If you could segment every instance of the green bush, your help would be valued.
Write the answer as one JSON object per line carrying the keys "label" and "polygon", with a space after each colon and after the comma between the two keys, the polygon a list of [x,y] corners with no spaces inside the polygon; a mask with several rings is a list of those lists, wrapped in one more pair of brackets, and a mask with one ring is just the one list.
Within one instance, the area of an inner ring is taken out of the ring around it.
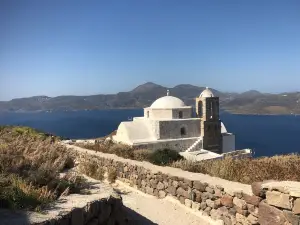
{"label": "green bush", "polygon": [[153,153],[149,155],[149,162],[150,162],[157,165],[167,165],[173,162],[183,159],[183,157],[176,151],[168,149],[161,149],[163,150],[158,150],[153,152]]}

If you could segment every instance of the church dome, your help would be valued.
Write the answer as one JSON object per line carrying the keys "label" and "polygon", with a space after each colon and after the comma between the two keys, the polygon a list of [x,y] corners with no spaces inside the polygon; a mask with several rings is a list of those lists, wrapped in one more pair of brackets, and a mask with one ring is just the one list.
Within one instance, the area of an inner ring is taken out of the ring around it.
{"label": "church dome", "polygon": [[213,97],[214,97],[214,96],[211,90],[207,87],[206,88],[200,95],[200,97],[204,98]]}
{"label": "church dome", "polygon": [[172,108],[179,108],[184,107],[186,106],[184,102],[180,99],[176,97],[170,96],[164,96],[154,101],[150,107],[151,108],[157,108],[161,109]]}

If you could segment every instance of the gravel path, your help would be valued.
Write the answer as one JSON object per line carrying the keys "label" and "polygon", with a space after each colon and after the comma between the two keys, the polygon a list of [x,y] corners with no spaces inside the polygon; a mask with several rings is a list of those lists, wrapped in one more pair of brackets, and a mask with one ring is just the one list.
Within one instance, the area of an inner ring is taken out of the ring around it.
{"label": "gravel path", "polygon": [[128,186],[121,182],[117,182],[114,186],[115,190],[121,194],[123,200],[123,204],[126,206],[127,210],[133,221],[133,224],[142,225],[151,225],[155,224],[164,225],[213,225],[221,224],[218,222],[212,221],[209,217],[205,217],[200,214],[202,213],[187,208],[176,201],[169,197],[162,199],[157,199],[156,197],[145,194],[135,189]]}

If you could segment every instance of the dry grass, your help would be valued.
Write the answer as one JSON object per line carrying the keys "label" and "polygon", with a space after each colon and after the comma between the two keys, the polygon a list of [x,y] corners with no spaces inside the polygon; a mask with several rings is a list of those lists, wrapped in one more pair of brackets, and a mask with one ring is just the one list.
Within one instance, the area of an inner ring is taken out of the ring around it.
{"label": "dry grass", "polygon": [[[156,163],[156,164],[169,166],[192,172],[207,174],[213,176],[222,178],[228,180],[249,184],[253,182],[267,180],[278,180],[285,181],[283,180],[300,181],[300,155],[294,154],[284,155],[269,157],[235,159],[231,157],[227,157],[223,159],[202,161],[200,162],[195,162],[182,159],[175,157],[168,164],[160,163]],[[128,146],[124,145],[114,144],[110,142],[105,143],[101,142],[97,144],[78,144],[82,147],[106,153],[115,154],[121,157],[141,161],[148,161],[153,163],[157,160],[153,160],[153,151],[145,149],[139,150],[134,150]]]}
{"label": "dry grass", "polygon": [[88,176],[100,181],[104,180],[104,176],[105,172],[104,168],[101,167],[97,162],[97,161],[90,158],[85,158],[84,160],[80,162],[79,167],[80,168],[78,168],[80,172],[87,175]]}
{"label": "dry grass", "polygon": [[117,177],[117,172],[115,168],[109,168],[108,173],[108,177],[107,178],[109,182],[110,183],[114,183],[116,181]]}
{"label": "dry grass", "polygon": [[199,162],[195,162],[184,160],[173,162],[170,166],[193,172],[208,174],[212,176],[219,177],[228,180],[249,184],[253,182],[267,180],[279,180],[283,181],[285,180],[300,181],[300,155],[290,154],[292,155],[285,155],[270,157],[235,159],[228,157],[224,159],[218,160],[212,160]]}
{"label": "dry grass", "polygon": [[59,177],[61,172],[74,166],[73,160],[69,155],[67,149],[58,144],[57,142],[47,135],[30,128],[24,127],[0,127],[0,207],[28,209],[33,209],[37,210],[58,198],[61,194],[72,193],[79,193],[85,186],[85,180],[75,174]]}

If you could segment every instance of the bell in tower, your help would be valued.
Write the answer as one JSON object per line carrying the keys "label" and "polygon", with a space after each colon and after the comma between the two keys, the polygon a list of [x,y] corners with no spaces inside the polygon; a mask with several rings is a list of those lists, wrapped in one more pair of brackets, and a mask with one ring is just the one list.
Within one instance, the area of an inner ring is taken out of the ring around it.
{"label": "bell in tower", "polygon": [[201,118],[200,123],[201,135],[203,139],[203,149],[218,153],[222,153],[221,122],[219,116],[219,98],[214,96],[210,89],[206,88],[200,95],[196,100],[196,111],[197,117]]}

